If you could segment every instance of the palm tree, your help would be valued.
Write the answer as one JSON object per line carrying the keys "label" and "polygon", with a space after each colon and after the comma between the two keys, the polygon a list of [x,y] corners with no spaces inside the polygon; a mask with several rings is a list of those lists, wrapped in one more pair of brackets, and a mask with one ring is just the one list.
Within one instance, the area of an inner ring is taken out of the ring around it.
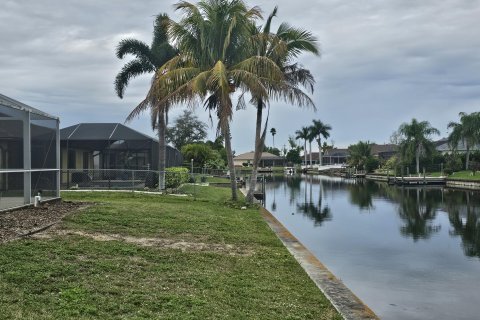
{"label": "palm tree", "polygon": [[307,164],[307,147],[306,149],[307,140],[309,140],[310,136],[310,131],[308,127],[302,127],[302,129],[300,130],[298,130],[294,133],[296,134],[295,139],[303,139],[304,141],[304,159],[305,167]]}
{"label": "palm tree", "polygon": [[326,139],[327,139],[331,136],[330,135],[329,131],[333,128],[329,125],[325,124],[320,120],[313,120],[313,124],[311,127],[312,132],[317,139],[319,150],[319,164],[321,167],[323,163],[322,152],[321,140],[322,136]]}
{"label": "palm tree", "polygon": [[[167,15],[161,14],[156,17],[154,26],[153,39],[151,46],[141,41],[134,39],[125,39],[121,40],[116,49],[116,54],[119,59],[123,59],[128,54],[135,56],[135,59],[127,63],[116,76],[114,84],[117,95],[122,99],[124,95],[125,90],[129,83],[130,79],[143,74],[155,73],[161,66],[176,55],[176,50],[169,44],[166,23],[169,20]],[[158,162],[159,178],[159,190],[165,189],[165,169],[166,147],[165,138],[166,120],[168,108],[157,109],[155,103],[150,104],[146,103],[140,108],[136,107],[127,118],[128,121],[145,110],[147,107],[151,107],[152,127],[158,130],[159,144],[159,158]]]}
{"label": "palm tree", "polygon": [[448,129],[453,129],[448,138],[449,143],[455,151],[460,141],[462,141],[466,148],[466,157],[465,170],[469,170],[469,166],[471,149],[474,145],[480,143],[480,113],[476,112],[477,113],[467,114],[463,112],[459,112],[460,119],[460,123],[452,122],[448,124]]}
{"label": "palm tree", "polygon": [[276,129],[272,127],[270,131],[270,132],[272,136],[272,140],[273,148],[275,147],[274,142],[274,137],[276,134]]}
{"label": "palm tree", "polygon": [[[268,89],[270,94],[276,99],[282,99],[290,103],[300,106],[311,106],[315,109],[314,102],[299,88],[302,86],[313,93],[314,78],[309,71],[298,66],[294,61],[302,52],[311,52],[318,56],[319,52],[316,39],[310,32],[300,29],[294,28],[285,23],[281,24],[276,33],[271,33],[271,23],[279,8],[275,7],[262,28],[253,29],[253,46],[254,54],[272,59],[282,71],[284,76],[284,81],[273,86],[265,84]],[[252,202],[254,188],[257,177],[258,166],[260,162],[261,155],[265,142],[266,130],[268,122],[268,114],[262,134],[262,124],[263,110],[268,104],[260,97],[253,96],[253,102],[257,109],[256,120],[255,143],[255,148],[252,172],[250,179],[249,191],[247,195],[247,201]]]}
{"label": "palm tree", "polygon": [[416,155],[415,156],[416,166],[416,171],[418,175],[420,172],[420,168],[419,164],[420,160],[420,155],[422,154],[431,152],[433,149],[433,144],[430,139],[430,136],[440,134],[439,130],[431,126],[429,122],[425,121],[419,122],[414,118],[410,123],[405,123],[401,125],[399,129],[399,133],[403,136],[404,140],[401,144],[400,149],[403,157],[407,157],[412,154]]}
{"label": "palm tree", "polygon": [[169,20],[169,33],[179,49],[179,55],[168,62],[157,71],[154,89],[151,93],[149,98],[154,101],[160,93],[165,93],[162,103],[168,101],[176,104],[187,103],[191,105],[200,100],[209,112],[214,112],[218,119],[218,130],[224,136],[231,181],[232,199],[237,201],[236,182],[231,143],[230,124],[234,111],[232,99],[232,94],[238,89],[261,99],[267,103],[269,99],[269,93],[267,88],[283,80],[283,74],[279,67],[268,57],[252,55],[252,31],[255,27],[255,20],[261,17],[260,10],[256,7],[248,8],[243,1],[203,0],[196,5],[185,1],[181,1],[175,5],[176,10],[182,11],[183,17],[179,23]]}
{"label": "palm tree", "polygon": [[368,160],[368,159],[372,157],[371,150],[371,143],[368,141],[360,141],[356,144],[348,146],[349,154],[349,161],[350,165],[356,166],[358,168],[364,169],[366,172],[366,164]]}
{"label": "palm tree", "polygon": [[315,130],[314,132],[312,127],[308,127],[309,131],[308,137],[309,147],[309,162],[311,167],[312,165],[312,142],[315,140],[316,136],[317,136]]}

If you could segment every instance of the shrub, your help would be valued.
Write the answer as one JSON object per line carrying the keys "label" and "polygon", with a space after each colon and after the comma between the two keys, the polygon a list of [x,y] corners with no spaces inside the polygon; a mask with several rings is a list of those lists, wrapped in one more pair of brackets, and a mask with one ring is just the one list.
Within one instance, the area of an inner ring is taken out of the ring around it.
{"label": "shrub", "polygon": [[189,171],[187,168],[179,167],[170,167],[172,168],[167,168],[165,171],[165,184],[166,188],[178,188],[180,185],[189,181]]}
{"label": "shrub", "polygon": [[157,173],[153,172],[148,172],[145,177],[145,186],[148,188],[153,189],[157,187],[158,186],[159,178]]}

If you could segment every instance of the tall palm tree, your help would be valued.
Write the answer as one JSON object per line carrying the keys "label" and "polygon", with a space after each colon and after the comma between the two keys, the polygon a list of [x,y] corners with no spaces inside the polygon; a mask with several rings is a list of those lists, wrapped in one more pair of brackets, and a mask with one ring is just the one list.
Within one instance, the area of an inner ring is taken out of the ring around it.
{"label": "tall palm tree", "polygon": [[400,146],[400,150],[403,157],[407,157],[413,154],[415,155],[416,166],[416,170],[417,174],[420,174],[420,165],[419,167],[420,157],[422,154],[431,152],[433,149],[433,144],[430,138],[433,135],[438,135],[440,134],[439,130],[431,126],[428,121],[424,121],[418,122],[415,118],[409,123],[405,123],[401,125],[399,129],[399,133],[403,136],[404,139]]}
{"label": "tall palm tree", "polygon": [[275,147],[274,141],[274,137],[276,134],[276,129],[272,127],[270,131],[270,132],[272,136],[272,140],[273,148]]}
{"label": "tall palm tree", "polygon": [[325,124],[320,120],[313,120],[313,124],[311,127],[311,129],[314,135],[317,139],[317,141],[319,149],[319,165],[322,166],[323,164],[322,149],[321,140],[322,136],[326,139],[330,138],[330,133],[329,133],[332,128],[329,124]]}
{"label": "tall palm tree", "polygon": [[469,166],[471,149],[473,146],[480,143],[480,113],[476,112],[477,113],[467,114],[463,112],[459,112],[460,119],[460,123],[452,122],[448,124],[448,129],[453,129],[448,138],[450,144],[453,150],[456,150],[461,140],[466,148],[466,157],[465,170],[469,170]]}
{"label": "tall palm tree", "polygon": [[200,100],[209,112],[214,112],[218,119],[218,130],[224,136],[231,181],[232,199],[237,200],[236,182],[231,143],[230,124],[234,109],[231,95],[238,89],[255,97],[260,97],[264,102],[269,102],[269,93],[267,88],[275,83],[283,80],[283,74],[279,67],[272,60],[267,57],[252,55],[251,42],[252,31],[255,27],[255,21],[261,17],[260,11],[258,7],[248,8],[242,0],[227,1],[223,0],[204,0],[195,5],[184,0],[176,4],[175,8],[183,13],[183,17],[179,23],[169,20],[169,33],[179,49],[179,55],[168,62],[157,71],[154,89],[150,95],[150,99],[155,101],[159,93],[165,93],[164,98],[159,102],[186,103],[191,105]]}
{"label": "tall palm tree", "polygon": [[307,147],[306,149],[307,140],[309,140],[310,135],[310,131],[308,127],[302,127],[301,130],[298,130],[294,133],[296,134],[295,139],[303,139],[304,141],[304,159],[305,167],[307,164]]}
{"label": "tall palm tree", "polygon": [[[303,52],[311,52],[318,56],[319,52],[316,39],[310,32],[300,29],[294,28],[285,23],[281,24],[275,34],[271,32],[271,24],[273,19],[276,15],[278,8],[276,7],[266,21],[265,25],[261,28],[251,29],[254,33],[253,38],[253,54],[269,58],[275,61],[284,74],[284,81],[273,86],[267,86],[271,95],[276,99],[282,99],[292,104],[300,106],[310,106],[316,109],[313,101],[299,87],[303,87],[312,93],[315,81],[309,70],[299,67],[295,60]],[[265,143],[265,135],[268,122],[268,114],[262,134],[262,124],[263,110],[267,105],[261,97],[253,96],[252,101],[257,109],[256,120],[255,143],[255,148],[252,172],[250,179],[249,191],[247,195],[247,201],[252,202],[255,183],[257,179],[257,173],[262,151]]]}
{"label": "tall palm tree", "polygon": [[309,131],[308,137],[309,147],[309,163],[311,167],[313,162],[312,157],[312,143],[315,139],[317,135],[315,131],[314,131],[312,127],[308,127]]}
{"label": "tall palm tree", "polygon": [[[151,46],[141,41],[134,39],[125,39],[121,40],[116,49],[116,54],[119,59],[123,59],[127,55],[132,55],[136,57],[126,64],[117,75],[115,79],[115,89],[118,96],[123,99],[125,90],[129,83],[130,79],[143,74],[155,73],[159,68],[177,54],[176,50],[170,45],[168,38],[166,22],[169,20],[167,15],[161,14],[156,17],[154,26],[153,39]],[[143,104],[141,108],[137,107],[132,112],[127,118],[127,122],[150,106],[151,109],[152,127],[158,130],[159,146],[159,161],[158,165],[159,175],[159,190],[165,189],[165,179],[164,179],[166,152],[165,133],[168,108],[156,108],[155,103],[148,104]]]}

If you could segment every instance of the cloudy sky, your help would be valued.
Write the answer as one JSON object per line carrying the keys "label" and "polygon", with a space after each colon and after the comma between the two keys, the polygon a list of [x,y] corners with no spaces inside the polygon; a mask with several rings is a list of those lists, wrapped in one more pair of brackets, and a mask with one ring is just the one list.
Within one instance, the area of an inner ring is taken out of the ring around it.
{"label": "cloudy sky", "polygon": [[[266,0],[249,1],[248,5],[259,5],[267,16],[276,3],[279,7],[277,23],[284,21],[311,31],[318,37],[322,50],[321,58],[306,55],[301,57],[301,63],[313,72],[317,81],[314,95],[317,111],[299,109],[281,102],[272,102],[270,125],[277,129],[276,145],[281,147],[296,130],[311,123],[312,119],[319,119],[332,125],[331,139],[337,147],[344,147],[361,139],[380,143],[387,142],[392,132],[402,123],[415,118],[428,121],[446,136],[448,121],[457,120],[459,112],[480,111],[480,0],[371,0],[367,1],[349,0],[272,1]],[[162,0],[133,1],[129,0],[1,0],[0,21],[0,93],[11,97],[60,117],[62,128],[80,122],[123,122],[131,109],[143,98],[148,88],[150,75],[131,80],[123,101],[115,96],[113,84],[114,77],[126,61],[117,60],[114,53],[116,44],[122,39],[132,37],[150,43],[154,14],[165,12],[178,19],[172,8],[174,1]],[[252,149],[255,110],[251,107],[235,114],[232,126],[234,148],[238,154]],[[133,128],[151,135],[148,117],[144,116],[130,123]],[[207,117],[201,108],[195,112],[206,122]],[[173,120],[182,110],[180,105],[170,116]],[[209,136],[214,137],[215,131],[212,127]],[[270,135],[266,143],[272,144]]]}

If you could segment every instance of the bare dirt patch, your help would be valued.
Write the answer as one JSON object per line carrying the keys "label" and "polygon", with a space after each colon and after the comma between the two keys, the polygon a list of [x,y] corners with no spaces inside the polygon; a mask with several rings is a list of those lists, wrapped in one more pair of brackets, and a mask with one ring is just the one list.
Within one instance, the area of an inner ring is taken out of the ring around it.
{"label": "bare dirt patch", "polygon": [[42,204],[42,206],[37,208],[29,207],[0,213],[0,243],[6,242],[20,237],[25,236],[53,225],[59,222],[65,216],[82,208],[90,206],[92,204],[75,202],[57,201],[59,202],[51,202]]}
{"label": "bare dirt patch", "polygon": [[38,239],[46,239],[58,236],[68,236],[73,235],[85,237],[98,241],[121,241],[145,247],[156,247],[162,249],[177,249],[183,252],[188,251],[206,251],[229,255],[240,256],[250,256],[254,253],[252,250],[228,244],[207,243],[199,242],[191,242],[177,239],[157,238],[135,237],[116,234],[90,233],[77,230],[63,230],[54,228],[44,232],[35,234],[31,237]]}

